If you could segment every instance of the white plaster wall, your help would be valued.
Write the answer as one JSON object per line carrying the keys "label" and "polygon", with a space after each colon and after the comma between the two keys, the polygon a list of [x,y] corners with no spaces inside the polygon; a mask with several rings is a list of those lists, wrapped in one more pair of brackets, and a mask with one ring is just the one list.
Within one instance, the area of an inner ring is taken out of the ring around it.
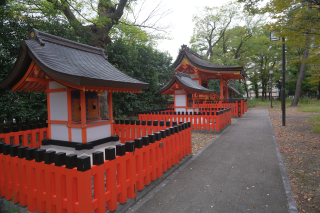
{"label": "white plaster wall", "polygon": [[81,128],[71,128],[72,142],[78,142],[82,143],[82,133]]}
{"label": "white plaster wall", "polygon": [[51,124],[51,139],[61,140],[68,141],[69,141],[68,129],[66,125],[64,124]]}
{"label": "white plaster wall", "polygon": [[175,93],[178,94],[185,93],[185,91],[183,90],[176,90]]}
{"label": "white plaster wall", "polygon": [[87,128],[87,142],[90,142],[95,140],[100,139],[111,136],[111,126],[110,124],[106,124],[106,125],[99,126]]}
{"label": "white plaster wall", "polygon": [[54,81],[50,82],[49,83],[49,89],[57,89],[66,88],[66,86],[64,86]]}
{"label": "white plaster wall", "polygon": [[190,74],[190,77],[193,78],[199,78],[199,75]]}
{"label": "white plaster wall", "polygon": [[175,98],[175,106],[186,106],[186,95],[176,95]]}
{"label": "white plaster wall", "polygon": [[50,101],[50,120],[68,121],[68,109],[67,96],[67,92],[56,92],[52,93],[49,93]]}

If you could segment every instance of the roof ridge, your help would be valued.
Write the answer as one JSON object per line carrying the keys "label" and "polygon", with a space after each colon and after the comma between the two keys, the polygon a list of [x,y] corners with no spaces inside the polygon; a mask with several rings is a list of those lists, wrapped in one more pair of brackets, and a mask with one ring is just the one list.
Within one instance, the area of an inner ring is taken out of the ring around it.
{"label": "roof ridge", "polygon": [[59,44],[57,45],[65,46],[70,48],[77,49],[83,51],[89,52],[91,53],[100,55],[106,59],[103,49],[87,45],[77,42],[60,37],[56,36],[46,33],[40,31],[33,28],[29,30],[29,40],[36,40],[42,46],[46,45],[45,44],[45,41],[52,43]]}
{"label": "roof ridge", "polygon": [[200,55],[191,49],[186,45],[183,44],[181,47],[183,52],[183,50],[185,50],[189,51],[191,53],[195,56],[201,59],[203,59],[203,56]]}

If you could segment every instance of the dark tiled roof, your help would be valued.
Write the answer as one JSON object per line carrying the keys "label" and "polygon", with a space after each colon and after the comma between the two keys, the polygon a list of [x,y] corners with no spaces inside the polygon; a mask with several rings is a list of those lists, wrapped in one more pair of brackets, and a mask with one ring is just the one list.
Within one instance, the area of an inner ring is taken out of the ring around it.
{"label": "dark tiled roof", "polygon": [[201,68],[206,70],[219,71],[243,71],[243,68],[238,66],[233,66],[221,65],[209,62],[203,59],[203,57],[193,51],[186,45],[182,45],[178,56],[174,63],[174,67],[177,68],[181,62],[185,55],[189,59],[190,63],[191,63],[198,68]]}
{"label": "dark tiled roof", "polygon": [[228,88],[234,92],[234,93],[238,95],[241,93],[233,87],[233,83],[228,82],[230,83],[228,83]]}
{"label": "dark tiled roof", "polygon": [[53,78],[82,86],[113,87],[121,88],[146,89],[148,84],[135,79],[123,73],[111,65],[106,59],[103,50],[99,48],[93,47],[65,39],[32,29],[29,32],[30,38],[22,42],[20,46],[20,51],[16,62],[12,70],[4,80],[0,82],[0,86],[4,88],[10,88],[18,82],[25,73],[32,60],[37,64],[44,73]]}
{"label": "dark tiled roof", "polygon": [[159,90],[159,93],[162,93],[169,89],[172,85],[176,82],[183,87],[189,90],[199,93],[213,93],[213,91],[206,88],[200,85],[191,79],[190,75],[176,71],[170,82],[166,84],[163,88]]}

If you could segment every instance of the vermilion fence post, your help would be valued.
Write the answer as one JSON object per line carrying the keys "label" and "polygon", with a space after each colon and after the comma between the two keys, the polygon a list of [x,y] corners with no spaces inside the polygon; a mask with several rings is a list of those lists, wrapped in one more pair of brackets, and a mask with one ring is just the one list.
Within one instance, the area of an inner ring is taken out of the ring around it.
{"label": "vermilion fence post", "polygon": [[45,212],[44,194],[45,190],[44,177],[44,173],[43,169],[44,165],[44,156],[45,150],[39,149],[35,151],[35,175],[36,179],[32,181],[36,181],[36,189],[37,189],[36,193],[37,211],[41,213]]}
{"label": "vermilion fence post", "polygon": [[116,165],[117,163],[115,153],[115,149],[110,147],[106,149],[105,150],[105,157],[106,161],[104,163],[105,167],[109,167],[108,168],[106,171],[106,175],[107,179],[106,183],[107,193],[109,195],[109,199],[107,201],[107,208],[109,211],[113,211],[117,209],[117,194],[116,175]]}
{"label": "vermilion fence post", "polygon": [[123,143],[124,145],[125,141],[125,132],[124,128],[125,130],[124,124],[124,120],[120,120],[119,131],[120,135],[118,135],[120,138],[121,143]]}
{"label": "vermilion fence post", "polygon": [[148,135],[147,132],[146,124],[146,120],[142,120],[141,123],[142,127],[141,132],[142,132],[142,136],[147,136]]}
{"label": "vermilion fence post", "polygon": [[[56,185],[55,186],[55,203],[56,211],[58,212],[62,212],[63,210],[62,206],[63,188],[65,188],[65,184],[63,182],[63,172],[65,163],[66,153],[60,152],[59,153],[55,153],[54,158],[55,163],[54,172]],[[83,183],[84,190],[87,194],[85,182]],[[84,180],[86,180],[85,176],[84,178],[83,176]]]}
{"label": "vermilion fence post", "polygon": [[166,160],[167,165],[167,169],[170,169],[172,165],[171,163],[172,155],[171,149],[172,145],[171,134],[170,135],[170,130],[168,127],[166,130],[165,128],[167,140],[166,143],[167,151],[166,149],[167,157],[167,162]]}
{"label": "vermilion fence post", "polygon": [[[54,151],[47,151],[44,153],[45,173],[45,178],[44,176],[45,183],[51,183],[45,185],[46,195],[46,212],[50,213],[54,213],[55,210],[52,197],[55,195],[55,190],[56,184],[54,172],[54,156],[56,152]],[[28,183],[27,181],[27,186],[29,187]]]}
{"label": "vermilion fence post", "polygon": [[[3,154],[2,159],[3,164],[2,165],[3,170],[1,171],[9,171],[10,166],[9,162],[9,158],[10,150],[9,152],[10,146],[10,144],[4,144],[2,147],[3,150],[2,151]],[[10,176],[8,177],[9,172],[3,172],[3,181],[2,183],[4,195],[7,200],[9,200],[12,198],[9,195],[9,180]]]}
{"label": "vermilion fence post", "polygon": [[32,212],[35,211],[36,211],[36,190],[35,171],[35,159],[35,152],[36,148],[30,148],[26,149],[26,171],[27,187],[28,185],[27,192],[27,201],[28,211]]}
{"label": "vermilion fence post", "polygon": [[95,151],[97,152],[92,153],[92,157],[93,165],[91,168],[92,173],[93,177],[93,181],[94,199],[97,203],[97,207],[94,212],[100,213],[105,212],[106,207],[105,206],[105,180],[104,170],[105,170],[103,163],[104,165],[104,153],[100,151]]}
{"label": "vermilion fence post", "polygon": [[127,156],[126,163],[126,169],[127,193],[128,198],[133,199],[136,195],[136,171],[135,152],[135,142],[133,141],[127,141],[125,145],[126,149],[126,158]]}
{"label": "vermilion fence post", "polygon": [[[0,197],[4,197],[5,196],[4,181],[4,177],[5,173],[4,172],[0,172]],[[4,160],[3,149],[4,143],[1,143],[0,141],[0,171],[4,171]]]}
{"label": "vermilion fence post", "polygon": [[77,158],[77,174],[76,172],[77,180],[77,186],[78,192],[77,190],[78,200],[78,205],[77,212],[80,213],[85,213],[92,212],[92,195],[91,174],[91,166],[90,157],[88,156],[82,156]]}
{"label": "vermilion fence post", "polygon": [[154,133],[156,142],[155,141],[156,157],[156,170],[157,178],[163,177],[162,176],[162,145],[160,148],[161,138],[161,134],[160,132],[156,132]]}
{"label": "vermilion fence post", "polygon": [[149,120],[147,122],[147,133],[148,135],[152,134],[152,122],[153,121]]}
{"label": "vermilion fence post", "polygon": [[160,146],[161,146],[161,142],[163,143],[162,147],[159,148],[162,149],[162,172],[166,172],[167,170],[167,145],[168,147],[167,138],[166,131],[164,130],[162,130],[160,131],[161,135],[161,139]]}
{"label": "vermilion fence post", "polygon": [[22,137],[22,146],[28,147],[29,143],[28,145],[28,134],[27,127],[26,125],[22,125],[21,127]]}
{"label": "vermilion fence post", "polygon": [[116,148],[117,172],[117,188],[119,189],[117,193],[118,193],[118,202],[122,203],[122,204],[126,202],[127,200],[127,185],[126,176],[127,178],[126,171],[126,162],[127,158],[125,150],[125,145],[123,144],[118,144],[117,146],[116,144]]}
{"label": "vermilion fence post", "polygon": [[150,153],[149,138],[148,136],[144,136],[142,137],[143,147],[143,169],[144,185],[149,185],[150,183],[150,172],[151,174],[150,167]]}
{"label": "vermilion fence post", "polygon": [[[18,169],[19,187],[19,194],[18,192],[20,204],[22,206],[26,206],[27,204],[27,192],[26,175],[26,171],[25,156],[25,152],[27,148],[28,147],[22,146],[17,149],[18,151]],[[0,163],[1,165],[1,161]],[[0,169],[1,171],[1,167]]]}
{"label": "vermilion fence post", "polygon": [[[66,156],[65,163],[65,174],[66,182],[65,180],[66,186],[66,195],[67,201],[66,208],[67,212],[75,212],[75,203],[78,202],[78,198],[76,194],[77,190],[77,184],[76,180],[77,171],[76,166],[77,168],[77,155],[73,154],[70,154]],[[45,167],[49,166],[45,164]]]}
{"label": "vermilion fence post", "polygon": [[156,152],[155,135],[153,134],[147,135],[149,136],[149,140],[150,146],[149,144],[150,150],[150,177],[152,181],[156,180],[157,175],[156,172],[157,167],[156,156]]}
{"label": "vermilion fence post", "polygon": [[137,189],[141,191],[144,187],[144,182],[143,180],[144,178],[143,154],[143,142],[141,138],[138,138],[134,140],[135,144],[135,153],[136,171],[136,184],[137,182],[136,189]]}
{"label": "vermilion fence post", "polygon": [[154,135],[154,133],[159,131],[159,125],[158,127],[159,124],[157,120],[153,120],[152,132]]}
{"label": "vermilion fence post", "polygon": [[37,131],[36,126],[35,124],[30,124],[30,128],[31,132],[30,137],[30,141],[31,147],[35,148],[36,146],[37,148],[37,142],[36,138],[37,140],[36,135]]}

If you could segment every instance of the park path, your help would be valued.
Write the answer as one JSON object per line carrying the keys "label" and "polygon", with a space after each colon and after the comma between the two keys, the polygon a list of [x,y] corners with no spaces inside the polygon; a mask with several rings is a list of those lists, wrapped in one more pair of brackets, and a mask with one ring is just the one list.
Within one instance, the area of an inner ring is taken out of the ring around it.
{"label": "park path", "polygon": [[189,162],[181,171],[172,175],[164,186],[155,193],[131,208],[128,212],[150,213],[209,212],[225,212],[229,213],[238,212],[258,212],[283,213],[289,211],[288,203],[285,189],[280,169],[278,157],[274,140],[274,135],[268,115],[267,109],[254,109],[248,111],[244,117],[239,119],[231,125],[222,133],[203,151]]}

